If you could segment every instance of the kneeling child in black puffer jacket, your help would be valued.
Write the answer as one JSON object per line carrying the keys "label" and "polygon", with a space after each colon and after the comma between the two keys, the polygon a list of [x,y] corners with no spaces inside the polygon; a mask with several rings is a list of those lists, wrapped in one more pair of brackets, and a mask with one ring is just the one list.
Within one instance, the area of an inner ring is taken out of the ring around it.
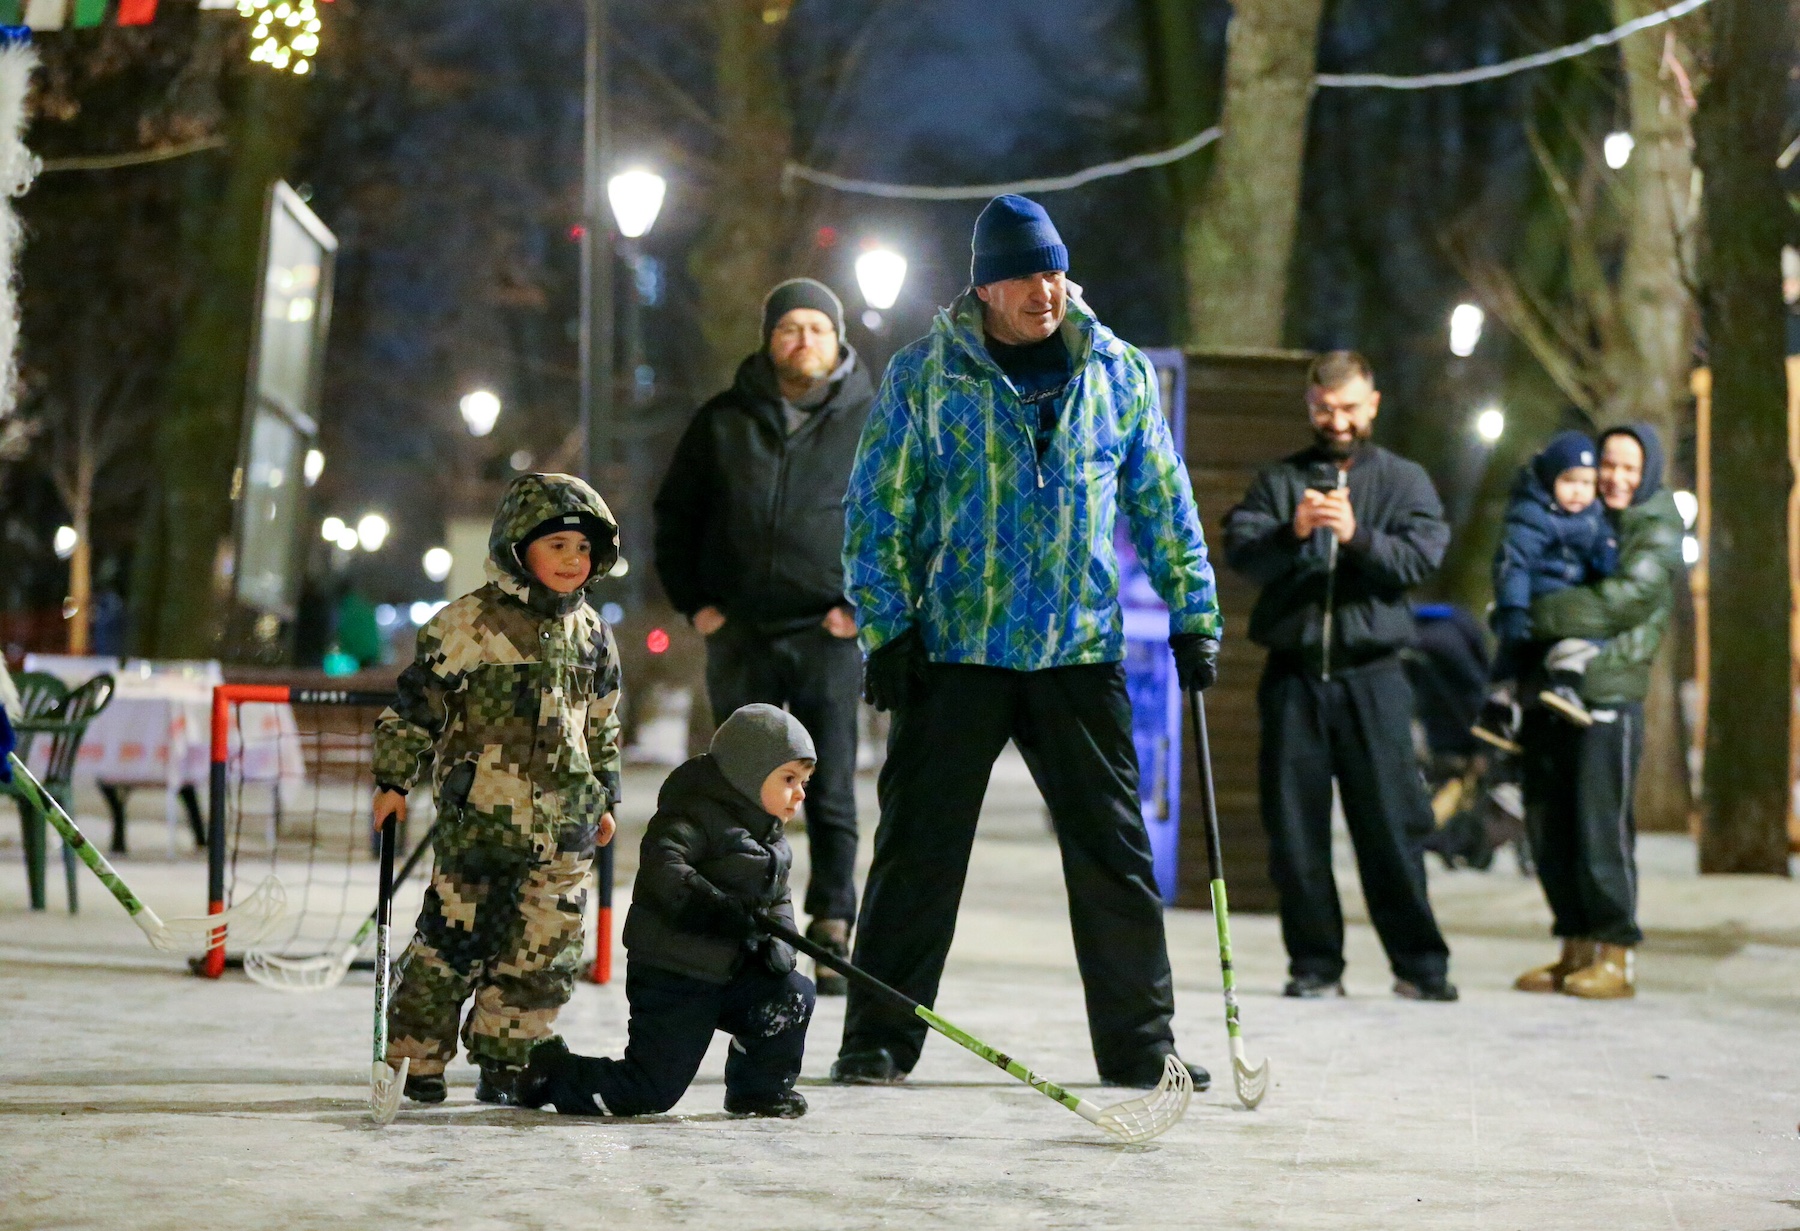
{"label": "kneeling child in black puffer jacket", "polygon": [[515,1101],[533,1108],[553,1103],[560,1113],[630,1116],[665,1112],[687,1092],[717,1028],[735,1039],[725,1068],[725,1109],[732,1114],[792,1118],[805,1114],[806,1099],[794,1089],[815,998],[814,984],[797,970],[792,947],[762,933],[754,918],[764,914],[794,927],[788,877],[793,857],[782,827],[800,808],[816,756],[811,736],[797,720],[777,707],[755,703],[735,711],[715,734],[709,751],[678,767],[665,782],[641,845],[640,862],[624,933],[627,956],[628,1043],[621,1060],[576,1055],[557,1037],[537,1044],[515,1088]]}

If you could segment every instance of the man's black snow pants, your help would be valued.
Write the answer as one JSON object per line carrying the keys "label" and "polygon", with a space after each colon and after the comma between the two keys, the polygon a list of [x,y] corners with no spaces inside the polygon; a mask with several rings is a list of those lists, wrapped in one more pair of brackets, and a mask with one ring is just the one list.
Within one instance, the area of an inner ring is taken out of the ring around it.
{"label": "man's black snow pants", "polygon": [[724,1071],[727,1094],[752,1102],[766,1101],[792,1089],[800,1072],[807,1029],[815,1003],[813,982],[796,971],[775,975],[760,962],[747,962],[727,985],[715,984],[627,959],[626,992],[629,1007],[628,1042],[622,1059],[571,1055],[565,1069],[553,1074],[550,1097],[560,1113],[629,1116],[661,1113],[673,1107],[689,1087],[709,1047],[716,1028],[734,1036]]}
{"label": "man's black snow pants", "polygon": [[[978,819],[993,764],[1010,738],[1018,746],[1045,801],[1059,842],[1079,971],[1082,977],[1094,1054],[1102,1077],[1140,1073],[1172,1049],[1173,992],[1160,903],[1138,797],[1139,775],[1122,664],[1108,663],[1023,672],[980,666],[932,663],[909,701],[893,715],[886,761],[879,778],[880,820],[856,938],[854,962],[928,1007],[933,1004],[952,938]],[[927,1028],[918,1018],[850,984],[842,1054],[887,1048],[903,1072],[915,1067]]]}
{"label": "man's black snow pants", "polygon": [[707,688],[715,725],[742,706],[758,702],[787,707],[813,737],[818,759],[804,805],[811,867],[803,909],[810,917],[850,921],[856,917],[855,865],[858,837],[854,778],[857,752],[857,713],[861,684],[861,655],[856,640],[836,638],[821,627],[808,627],[776,636],[765,636],[737,621],[730,621],[707,640]]}
{"label": "man's black snow pants", "polygon": [[1328,683],[1281,658],[1271,657],[1259,687],[1261,738],[1259,772],[1262,817],[1270,842],[1270,870],[1279,894],[1283,933],[1293,977],[1337,980],[1344,970],[1344,926],[1332,864],[1332,782],[1336,779],[1371,919],[1397,977],[1413,982],[1439,980],[1447,972],[1448,950],[1428,902],[1421,841],[1433,830],[1433,819],[1411,745],[1412,694],[1397,655],[1336,672]]}
{"label": "man's black snow pants", "polygon": [[1540,706],[1528,709],[1521,724],[1523,783],[1528,834],[1542,887],[1554,917],[1554,936],[1635,947],[1643,938],[1636,919],[1635,821],[1631,802],[1643,744],[1642,706],[1637,703],[1610,708],[1590,707],[1597,721],[1583,730]]}

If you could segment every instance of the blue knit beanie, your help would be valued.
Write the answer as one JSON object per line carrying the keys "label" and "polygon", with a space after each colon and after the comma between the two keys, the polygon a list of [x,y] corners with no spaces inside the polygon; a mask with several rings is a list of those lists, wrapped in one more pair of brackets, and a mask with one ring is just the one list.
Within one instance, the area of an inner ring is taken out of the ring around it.
{"label": "blue knit beanie", "polygon": [[1069,267],[1068,252],[1044,208],[1025,197],[1009,194],[994,198],[984,207],[975,224],[972,242],[971,285],[979,286],[1051,270],[1066,272]]}
{"label": "blue knit beanie", "polygon": [[1536,476],[1545,489],[1550,489],[1559,475],[1571,468],[1596,466],[1597,451],[1594,442],[1584,433],[1572,430],[1562,432],[1553,437],[1533,460],[1532,464]]}

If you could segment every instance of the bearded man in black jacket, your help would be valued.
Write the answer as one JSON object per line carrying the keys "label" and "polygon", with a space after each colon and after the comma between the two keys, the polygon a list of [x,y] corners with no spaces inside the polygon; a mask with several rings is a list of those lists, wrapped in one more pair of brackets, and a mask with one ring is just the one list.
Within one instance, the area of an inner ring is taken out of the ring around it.
{"label": "bearded man in black jacket", "polygon": [[1380,399],[1369,364],[1353,351],[1324,354],[1312,365],[1307,400],[1316,444],[1264,469],[1225,521],[1225,553],[1230,566],[1262,587],[1247,635],[1270,652],[1258,695],[1261,724],[1259,794],[1290,963],[1289,997],[1343,995],[1343,921],[1331,864],[1332,783],[1338,786],[1371,917],[1394,971],[1397,995],[1444,1002],[1458,997],[1448,978],[1448,952],[1427,898],[1422,842],[1434,825],[1411,743],[1412,696],[1398,651],[1413,640],[1414,616],[1406,594],[1437,570],[1450,538],[1439,499],[1424,469],[1369,442]]}
{"label": "bearded man in black jacket", "polygon": [[[703,404],[684,434],[655,502],[655,564],[669,601],[707,638],[707,691],[715,722],[752,702],[784,706],[813,734],[818,762],[805,805],[812,868],[805,899],[809,938],[845,956],[857,905],[853,874],[858,840],[854,784],[861,664],[853,610],[845,595],[841,557],[844,531],[843,498],[874,389],[862,363],[844,338],[842,304],[829,288],[809,278],[777,285],[764,302],[761,349],[742,361],[732,387]],[[819,993],[844,994],[842,977],[820,969]]]}

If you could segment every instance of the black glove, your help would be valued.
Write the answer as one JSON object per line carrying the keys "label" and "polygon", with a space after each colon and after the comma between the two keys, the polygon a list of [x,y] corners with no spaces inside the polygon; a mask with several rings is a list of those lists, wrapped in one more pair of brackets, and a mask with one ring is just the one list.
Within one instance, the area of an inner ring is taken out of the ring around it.
{"label": "black glove", "polygon": [[1503,642],[1514,643],[1531,640],[1532,626],[1529,612],[1526,608],[1508,607],[1496,610],[1492,619],[1492,627],[1498,639]]}
{"label": "black glove", "polygon": [[1174,656],[1179,684],[1183,692],[1203,691],[1209,688],[1217,681],[1220,644],[1217,639],[1200,634],[1190,633],[1175,633],[1170,636],[1169,641]]}
{"label": "black glove", "polygon": [[864,665],[863,686],[863,699],[879,711],[896,711],[910,700],[914,686],[922,676],[925,659],[923,642],[916,628],[910,628],[868,655]]}
{"label": "black glove", "polygon": [[764,930],[749,909],[736,899],[709,885],[696,885],[674,922],[680,930],[743,942],[761,934]]}

